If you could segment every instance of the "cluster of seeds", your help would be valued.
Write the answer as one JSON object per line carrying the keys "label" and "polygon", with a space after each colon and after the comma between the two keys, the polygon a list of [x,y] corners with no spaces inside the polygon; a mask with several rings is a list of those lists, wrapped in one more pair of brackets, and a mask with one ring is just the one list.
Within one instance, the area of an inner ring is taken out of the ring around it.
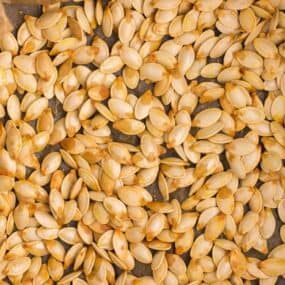
{"label": "cluster of seeds", "polygon": [[[12,33],[1,35],[0,42],[0,175],[0,285],[8,284],[139,285],[249,285],[255,279],[261,285],[275,285],[279,276],[285,275],[285,225],[279,226],[280,222],[285,223],[285,169],[282,161],[285,157],[285,11],[285,0],[115,0],[104,3],[99,0],[86,0],[70,5],[52,4],[44,7],[41,17],[26,16],[15,37]],[[282,240],[272,248],[269,241],[274,234]],[[138,277],[135,272],[143,263],[149,268]]]}

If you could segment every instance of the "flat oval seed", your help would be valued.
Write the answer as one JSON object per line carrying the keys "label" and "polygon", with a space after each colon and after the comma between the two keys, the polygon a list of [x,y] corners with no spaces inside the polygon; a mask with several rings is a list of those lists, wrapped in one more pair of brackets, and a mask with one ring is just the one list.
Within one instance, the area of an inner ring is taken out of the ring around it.
{"label": "flat oval seed", "polygon": [[5,271],[7,275],[12,277],[15,276],[24,274],[30,267],[31,263],[31,259],[28,257],[17,257],[16,259],[9,261],[6,267]]}
{"label": "flat oval seed", "polygon": [[269,258],[259,263],[259,267],[263,273],[264,272],[266,275],[274,277],[276,276],[283,275],[284,273],[284,268],[285,262],[284,264],[284,259],[276,258]]}
{"label": "flat oval seed", "polygon": [[202,76],[206,78],[216,78],[217,76],[220,72],[222,68],[222,64],[218,63],[211,63],[202,68],[201,73],[200,72],[201,76]]}
{"label": "flat oval seed", "polygon": [[135,70],[137,70],[141,67],[142,63],[142,59],[141,56],[135,49],[127,47],[123,47],[120,51],[120,56],[123,62],[129,67]]}
{"label": "flat oval seed", "polygon": [[38,28],[42,29],[46,29],[51,27],[55,25],[58,22],[62,15],[62,12],[58,10],[59,11],[55,10],[56,11],[49,11],[41,15],[38,19],[36,23],[38,27]]}
{"label": "flat oval seed", "polygon": [[37,89],[37,82],[35,78],[32,74],[28,74],[23,72],[16,68],[13,69],[13,75],[14,73],[15,80],[18,86],[24,90],[29,92],[31,93],[35,93]]}
{"label": "flat oval seed", "polygon": [[45,212],[36,211],[34,215],[35,215],[36,220],[43,226],[47,228],[58,228],[58,224],[54,218],[49,214]]}
{"label": "flat oval seed", "polygon": [[[24,55],[20,55],[15,57],[14,56],[13,62],[17,68],[23,72],[27,73],[32,74],[36,73],[35,58],[30,56]],[[2,58],[1,61],[2,62],[3,62]]]}
{"label": "flat oval seed", "polygon": [[122,68],[124,64],[122,60],[119,56],[110,56],[101,63],[100,67],[100,71],[104,73],[109,74],[114,73],[118,71]]}
{"label": "flat oval seed", "polygon": [[256,38],[253,42],[253,44],[255,48],[260,55],[265,58],[276,58],[278,54],[278,51],[276,46],[273,42],[268,39],[264,38]]}
{"label": "flat oval seed", "polygon": [[142,206],[152,201],[152,197],[144,188],[137,186],[132,186],[134,187],[129,186],[125,186],[119,189],[118,190],[118,195],[123,202],[127,205],[132,206]]}
{"label": "flat oval seed", "polygon": [[221,116],[221,110],[217,108],[209,108],[198,113],[194,118],[192,124],[193,126],[201,128],[208,127],[213,124],[217,122]]}
{"label": "flat oval seed", "polygon": [[257,19],[254,12],[251,8],[247,8],[247,9],[242,10],[239,15],[239,21],[241,26],[245,31],[250,33],[251,32],[256,28],[257,23]]}
{"label": "flat oval seed", "polygon": [[240,64],[248,68],[261,68],[263,65],[263,61],[261,57],[256,53],[251,51],[243,50],[244,51],[239,51],[236,53],[236,57]]}
{"label": "flat oval seed", "polygon": [[53,173],[56,169],[58,169],[61,163],[61,156],[59,152],[50,152],[43,160],[41,166],[41,171],[45,174],[49,174]]}
{"label": "flat oval seed", "polygon": [[162,80],[164,75],[166,72],[166,71],[163,66],[157,63],[146,63],[142,65],[140,69],[140,76],[142,80],[149,80],[155,82],[160,81]]}
{"label": "flat oval seed", "polygon": [[152,123],[155,127],[162,131],[166,131],[169,129],[170,125],[170,120],[164,112],[160,109],[156,108],[152,108],[150,111],[149,116]]}
{"label": "flat oval seed", "polygon": [[114,121],[113,127],[124,134],[131,135],[135,135],[139,134],[143,132],[145,128],[145,125],[141,122],[137,120],[133,119],[123,119],[115,122]]}
{"label": "flat oval seed", "polygon": [[42,52],[37,55],[35,65],[36,63],[36,70],[40,77],[47,81],[50,79],[53,73],[53,64],[48,54],[44,52]]}
{"label": "flat oval seed", "polygon": [[43,97],[36,100],[27,108],[26,113],[24,119],[26,121],[31,121],[39,118],[48,107],[48,99]]}
{"label": "flat oval seed", "polygon": [[240,156],[248,154],[254,151],[256,147],[256,145],[248,139],[246,138],[241,138],[233,140],[231,143],[230,142],[227,146],[227,150],[235,155]]}
{"label": "flat oval seed", "polygon": [[63,106],[64,111],[69,112],[74,111],[80,107],[84,100],[86,92],[84,89],[80,89],[82,90],[77,90],[71,93],[64,99]]}
{"label": "flat oval seed", "polygon": [[265,119],[265,115],[259,108],[253,107],[246,107],[239,109],[237,112],[238,117],[245,123],[248,124],[255,124],[260,123]]}
{"label": "flat oval seed", "polygon": [[205,239],[208,240],[213,240],[217,239],[222,232],[223,232],[225,227],[226,217],[223,213],[212,218],[207,225],[205,229]]}

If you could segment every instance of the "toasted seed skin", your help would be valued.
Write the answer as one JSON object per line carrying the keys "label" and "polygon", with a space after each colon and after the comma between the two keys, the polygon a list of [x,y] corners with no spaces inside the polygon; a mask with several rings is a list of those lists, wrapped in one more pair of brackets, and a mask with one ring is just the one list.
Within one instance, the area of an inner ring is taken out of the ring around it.
{"label": "toasted seed skin", "polygon": [[162,65],[161,65],[157,63],[147,63],[143,65],[142,66],[140,70],[140,76],[142,80],[150,80],[154,82],[162,80],[165,72],[165,70]]}
{"label": "toasted seed skin", "polygon": [[53,65],[51,60],[47,53],[39,53],[36,58],[36,68],[37,72],[41,78],[46,79],[44,80],[49,80],[52,74],[52,71]]}
{"label": "toasted seed skin", "polygon": [[142,63],[142,59],[139,53],[134,49],[129,48],[127,47],[123,47],[120,52],[120,55],[124,63],[129,67],[135,70],[139,69],[141,67]]}
{"label": "toasted seed skin", "polygon": [[260,268],[266,275],[274,277],[275,276],[279,276],[277,275],[283,274],[284,269],[283,264],[283,259],[273,258],[262,261],[261,261],[259,265]]}
{"label": "toasted seed skin", "polygon": [[10,276],[17,276],[18,274],[22,274],[29,269],[31,262],[30,258],[26,257],[22,257],[11,261],[7,264],[6,271],[7,275]]}
{"label": "toasted seed skin", "polygon": [[38,28],[42,29],[46,29],[54,25],[60,18],[62,14],[60,11],[52,11],[50,12],[45,13],[37,20],[37,24]]}

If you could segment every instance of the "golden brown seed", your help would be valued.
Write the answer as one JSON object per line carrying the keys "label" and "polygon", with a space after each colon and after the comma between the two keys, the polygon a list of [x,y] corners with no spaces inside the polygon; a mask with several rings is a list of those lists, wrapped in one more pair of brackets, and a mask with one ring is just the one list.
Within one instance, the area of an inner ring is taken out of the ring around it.
{"label": "golden brown seed", "polygon": [[138,186],[133,187],[129,186],[126,186],[119,189],[118,190],[118,194],[121,200],[126,204],[130,206],[142,206],[146,204],[147,203],[152,201],[152,197],[151,196],[145,189]]}
{"label": "golden brown seed", "polygon": [[44,53],[39,53],[36,58],[36,70],[40,77],[44,79],[45,80],[49,80],[52,75],[53,69],[53,64],[48,54],[43,52]]}
{"label": "golden brown seed", "polygon": [[51,152],[53,153],[49,153],[44,159],[41,165],[41,171],[45,174],[49,174],[53,173],[56,169],[58,169],[61,163],[61,157],[60,153],[56,152]]}
{"label": "golden brown seed", "polygon": [[256,38],[253,42],[255,48],[260,55],[265,58],[276,58],[278,53],[277,48],[273,42],[267,39],[263,38]]}
{"label": "golden brown seed", "polygon": [[269,258],[259,263],[259,268],[267,275],[272,277],[284,274],[284,260],[279,258]]}
{"label": "golden brown seed", "polygon": [[53,11],[47,12],[43,14],[42,14],[40,18],[38,19],[36,25],[37,23],[38,28],[42,29],[46,29],[49,28],[55,24],[59,20],[62,15],[62,12],[60,11],[56,11],[57,10]]}
{"label": "golden brown seed", "polygon": [[121,57],[123,62],[129,67],[135,70],[139,69],[141,67],[142,63],[142,59],[140,54],[134,49],[127,47],[123,47],[120,51],[120,57]]}
{"label": "golden brown seed", "polygon": [[193,126],[195,126],[200,128],[207,127],[218,121],[221,115],[221,110],[216,108],[211,108],[213,109],[209,109],[202,111],[196,115],[192,122]]}
{"label": "golden brown seed", "polygon": [[140,76],[142,80],[149,80],[154,82],[162,80],[164,75],[166,72],[163,66],[157,63],[147,63],[143,64],[140,70]]}
{"label": "golden brown seed", "polygon": [[37,99],[28,106],[24,119],[26,121],[31,121],[36,119],[39,118],[48,107],[48,99],[43,97],[42,97],[38,99]]}
{"label": "golden brown seed", "polygon": [[118,119],[115,123],[114,121],[113,127],[124,134],[131,135],[136,135],[141,133],[144,131],[145,127],[143,123],[137,120],[133,119],[123,119],[119,120]]}
{"label": "golden brown seed", "polygon": [[27,257],[19,257],[15,259],[10,261],[9,261],[6,267],[5,271],[8,276],[16,276],[25,273],[29,268],[31,264],[31,259]]}
{"label": "golden brown seed", "polygon": [[30,74],[25,73],[16,68],[13,69],[13,75],[14,73],[15,80],[18,86],[24,90],[32,93],[36,92],[37,88],[37,82],[34,76]]}

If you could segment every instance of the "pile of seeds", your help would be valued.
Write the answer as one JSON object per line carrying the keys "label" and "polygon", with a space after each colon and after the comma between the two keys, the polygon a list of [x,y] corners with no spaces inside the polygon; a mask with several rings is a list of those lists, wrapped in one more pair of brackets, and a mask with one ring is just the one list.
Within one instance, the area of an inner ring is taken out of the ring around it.
{"label": "pile of seeds", "polygon": [[[0,146],[0,284],[27,284],[120,285],[243,285],[259,279],[259,285],[274,285],[279,276],[285,275],[285,225],[279,227],[280,222],[285,222],[285,169],[282,161],[285,157],[285,42],[285,0],[114,0],[104,4],[99,0],[85,0],[80,3],[62,6],[58,3],[44,7],[41,17],[26,16],[16,35],[10,34],[1,35],[0,44]],[[138,277],[135,272],[142,264],[148,265],[151,277],[147,271]],[[273,249],[269,241],[276,233],[282,240]],[[112,36],[112,46],[107,44]]]}

